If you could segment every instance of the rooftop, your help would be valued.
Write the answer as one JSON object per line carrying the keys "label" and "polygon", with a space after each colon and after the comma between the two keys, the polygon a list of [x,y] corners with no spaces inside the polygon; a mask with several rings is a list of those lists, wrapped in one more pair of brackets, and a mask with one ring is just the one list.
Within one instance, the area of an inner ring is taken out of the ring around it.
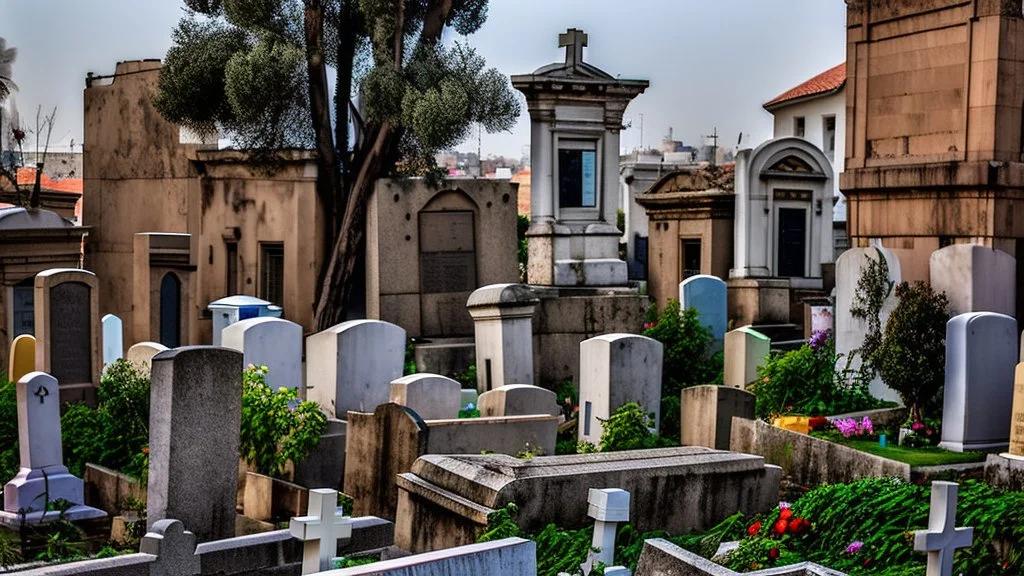
{"label": "rooftop", "polygon": [[834,94],[843,88],[846,82],[846,63],[844,62],[818,75],[772,99],[763,105],[766,110],[771,111],[800,100],[817,96]]}

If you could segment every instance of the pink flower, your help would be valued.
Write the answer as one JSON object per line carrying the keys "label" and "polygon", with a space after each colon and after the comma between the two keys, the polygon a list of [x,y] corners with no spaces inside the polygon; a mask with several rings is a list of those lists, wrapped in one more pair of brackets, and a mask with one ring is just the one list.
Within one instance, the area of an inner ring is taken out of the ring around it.
{"label": "pink flower", "polygon": [[914,422],[910,428],[914,431],[918,431],[925,427],[924,426],[921,422]]}
{"label": "pink flower", "polygon": [[845,550],[846,553],[852,555],[856,554],[862,549],[863,545],[863,541],[853,541]]}

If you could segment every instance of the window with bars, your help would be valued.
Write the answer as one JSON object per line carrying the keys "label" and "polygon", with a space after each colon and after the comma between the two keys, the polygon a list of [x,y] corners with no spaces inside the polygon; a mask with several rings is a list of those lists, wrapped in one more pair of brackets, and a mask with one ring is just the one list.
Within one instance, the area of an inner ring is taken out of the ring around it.
{"label": "window with bars", "polygon": [[259,297],[276,305],[283,305],[284,287],[284,246],[280,243],[260,243],[261,256],[260,263],[260,292]]}

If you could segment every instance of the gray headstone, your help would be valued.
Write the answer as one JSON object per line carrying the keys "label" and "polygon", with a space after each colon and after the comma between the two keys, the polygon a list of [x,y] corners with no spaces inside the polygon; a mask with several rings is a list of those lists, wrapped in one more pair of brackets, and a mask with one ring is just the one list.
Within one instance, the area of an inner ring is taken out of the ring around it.
{"label": "gray headstone", "polygon": [[1006,449],[1009,444],[1015,368],[1017,363],[1017,323],[1014,318],[997,313],[978,312],[958,315],[947,322],[946,343],[946,366],[941,447],[951,451],[987,450]]}
{"label": "gray headstone", "polygon": [[532,415],[556,415],[560,413],[560,409],[557,404],[555,393],[541,387],[525,384],[517,384],[503,386],[480,395],[478,399],[478,407],[481,417],[521,416]]}
{"label": "gray headstone", "polygon": [[637,402],[646,412],[654,415],[655,428],[659,425],[663,355],[663,344],[651,338],[629,334],[609,334],[585,340],[580,345],[579,429],[578,439],[598,444],[603,430],[602,421],[606,420],[621,406],[630,402]]}
{"label": "gray headstone", "polygon": [[147,495],[149,528],[161,519],[172,518],[181,520],[201,542],[234,536],[241,409],[242,354],[231,349],[203,346],[178,348],[160,353],[153,358],[151,393],[149,481]]}
{"label": "gray headstone", "polygon": [[300,325],[283,319],[270,317],[260,317],[243,320],[227,327],[221,332],[222,346],[243,352],[243,365],[267,366],[268,370],[266,378],[268,384],[275,389],[279,387],[302,388],[302,344],[303,330]]}
{"label": "gray headstone", "polygon": [[196,538],[193,532],[185,530],[182,522],[174,519],[164,519],[154,523],[146,535],[140,541],[140,552],[157,556],[157,560],[150,565],[149,576],[179,576],[199,574],[201,570],[200,556],[196,555]]}
{"label": "gray headstone", "polygon": [[728,324],[727,301],[727,292],[726,283],[717,277],[708,275],[698,275],[685,279],[679,286],[679,300],[682,309],[695,308],[699,313],[702,324],[708,326],[714,339],[714,350],[722,350]]}
{"label": "gray headstone", "polygon": [[48,346],[51,354],[50,371],[58,381],[67,384],[92,382],[92,340],[90,288],[87,284],[73,281],[58,284],[50,290],[50,325]]}
{"label": "gray headstone", "polygon": [[356,320],[342,323],[307,338],[307,399],[318,402],[327,415],[344,420],[348,411],[373,412],[377,406],[388,402],[391,382],[403,375],[406,335],[403,329],[391,323],[374,320]]}
{"label": "gray headstone", "polygon": [[409,375],[395,380],[391,384],[390,402],[412,408],[423,420],[456,419],[460,410],[461,392],[461,385],[456,381],[446,377],[434,374],[421,373]]}
{"label": "gray headstone", "polygon": [[681,422],[681,445],[700,446],[722,450],[730,450],[732,417],[740,417],[750,420],[755,419],[755,395],[742,389],[727,386],[705,385],[682,389],[680,400]]}
{"label": "gray headstone", "polygon": [[122,321],[118,316],[111,314],[103,315],[102,322],[102,341],[103,363],[105,367],[124,357],[123,332],[123,325]]}

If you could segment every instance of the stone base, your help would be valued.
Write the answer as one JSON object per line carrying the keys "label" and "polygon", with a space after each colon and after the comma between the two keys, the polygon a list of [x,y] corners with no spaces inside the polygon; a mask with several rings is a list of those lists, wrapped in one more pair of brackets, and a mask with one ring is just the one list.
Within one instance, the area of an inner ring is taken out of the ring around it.
{"label": "stone base", "polygon": [[1008,449],[1009,445],[1009,440],[1002,442],[989,443],[975,442],[947,441],[944,440],[939,443],[938,447],[945,450],[961,453],[970,451],[989,452],[998,452]]}
{"label": "stone base", "polygon": [[1024,491],[1024,457],[1008,454],[990,454],[985,463],[985,482],[991,486],[1009,491]]}
{"label": "stone base", "polygon": [[61,519],[74,522],[105,517],[107,513],[98,509],[83,505],[77,505],[68,509],[62,514],[58,511],[42,511],[30,512],[24,515],[16,512],[0,511],[0,525],[12,527],[20,527],[23,523],[30,526],[52,522]]}
{"label": "stone base", "polygon": [[45,510],[47,506],[46,498],[50,502],[65,500],[72,503],[84,503],[84,484],[82,480],[70,474],[65,466],[53,466],[48,468],[38,469],[22,468],[16,476],[4,486],[4,511],[16,514],[22,511],[29,512],[40,512]]}
{"label": "stone base", "polygon": [[619,259],[607,259],[569,260],[559,260],[554,263],[554,286],[594,286],[598,287],[613,286],[625,286],[628,281],[628,271],[626,263]]}
{"label": "stone base", "polygon": [[736,327],[748,325],[771,324],[790,324],[790,284],[787,279],[771,278],[732,278],[727,281],[728,299],[728,314],[731,325]]}

